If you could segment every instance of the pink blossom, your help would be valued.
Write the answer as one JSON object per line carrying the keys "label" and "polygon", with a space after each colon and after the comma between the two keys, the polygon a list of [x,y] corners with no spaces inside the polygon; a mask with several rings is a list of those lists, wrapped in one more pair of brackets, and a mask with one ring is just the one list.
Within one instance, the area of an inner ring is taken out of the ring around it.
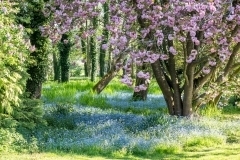
{"label": "pink blossom", "polygon": [[161,54],[160,57],[161,60],[166,60],[170,57],[169,56],[165,54]]}
{"label": "pink blossom", "polygon": [[174,49],[175,48],[171,46],[169,49],[169,52],[173,54],[174,55],[178,54],[176,53],[178,52]]}
{"label": "pink blossom", "polygon": [[223,63],[225,61],[227,57],[225,57],[227,56],[223,54],[219,54],[219,58]]}
{"label": "pink blossom", "polygon": [[203,73],[205,74],[209,74],[211,70],[209,67],[204,66],[202,70]]}
{"label": "pink blossom", "polygon": [[189,56],[186,60],[187,63],[192,63],[193,59],[190,57]]}
{"label": "pink blossom", "polygon": [[144,84],[140,84],[142,85],[139,85],[139,89],[142,90],[146,90],[147,88],[148,87]]}
{"label": "pink blossom", "polygon": [[210,59],[209,62],[210,67],[211,66],[215,66],[216,64],[216,60],[214,59]]}
{"label": "pink blossom", "polygon": [[197,50],[193,49],[192,51],[191,49],[191,54],[196,56],[198,54]]}
{"label": "pink blossom", "polygon": [[103,50],[107,50],[108,46],[108,44],[102,44],[102,48]]}
{"label": "pink blossom", "polygon": [[174,38],[172,34],[169,34],[168,37],[169,40],[173,40]]}
{"label": "pink blossom", "polygon": [[134,88],[134,92],[140,92],[141,91],[138,86],[135,86]]}
{"label": "pink blossom", "polygon": [[216,49],[215,48],[211,48],[210,52],[212,53],[216,52]]}

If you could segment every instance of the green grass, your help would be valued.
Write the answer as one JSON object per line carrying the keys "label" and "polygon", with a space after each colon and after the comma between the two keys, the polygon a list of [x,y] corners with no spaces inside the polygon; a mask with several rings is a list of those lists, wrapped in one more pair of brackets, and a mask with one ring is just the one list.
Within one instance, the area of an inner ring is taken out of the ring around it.
{"label": "green grass", "polygon": [[77,103],[81,104],[82,105],[92,106],[95,107],[103,109],[108,109],[112,108],[110,104],[108,104],[104,95],[96,95],[92,92],[88,92],[81,94],[77,99]]}
{"label": "green grass", "polygon": [[[0,130],[0,142],[5,143],[0,145],[0,160],[53,160],[58,159],[62,160],[75,159],[164,159],[207,159],[219,160],[224,159],[240,159],[240,129],[235,127],[236,123],[240,121],[240,112],[239,108],[235,106],[231,106],[221,109],[213,105],[209,105],[200,109],[199,113],[204,118],[195,119],[191,120],[183,118],[171,117],[166,115],[167,111],[166,107],[151,108],[145,104],[141,107],[132,106],[132,102],[122,103],[127,100],[119,98],[119,102],[129,106],[121,107],[112,106],[105,96],[114,94],[118,91],[132,93],[132,89],[114,80],[106,87],[102,94],[98,95],[94,94],[91,89],[95,83],[84,80],[76,80],[69,83],[60,84],[53,82],[49,82],[44,85],[43,94],[43,100],[51,106],[45,108],[45,113],[44,118],[48,124],[47,126],[41,126],[35,131],[27,131],[23,133],[10,132],[10,130]],[[116,144],[122,141],[128,145],[111,145],[103,146],[97,141],[102,141],[102,138],[107,138],[102,142],[113,143],[109,140],[115,136],[120,139],[116,139]],[[161,93],[156,82],[152,82],[149,93],[157,95]],[[89,139],[89,144],[79,147],[78,143],[73,143],[79,139]],[[25,139],[25,138],[34,134],[34,132],[44,136],[34,135],[42,138],[38,139],[34,137]],[[80,124],[84,121],[81,116],[85,117],[89,123],[90,127],[86,125]],[[84,114],[79,113],[75,109],[83,106],[87,108],[78,108],[84,110]],[[101,123],[89,120],[94,117],[99,119]],[[118,125],[124,125],[124,132],[118,129]],[[160,137],[165,137],[164,141],[153,141]],[[144,120],[140,123],[137,118],[144,117]],[[43,141],[50,146],[40,145]],[[54,139],[53,143],[47,143],[52,139]],[[133,139],[133,143],[126,143]],[[105,117],[113,117],[109,120]],[[136,117],[137,125],[134,122]],[[100,139],[93,138],[100,136]],[[115,134],[115,130],[120,133]],[[114,134],[108,134],[109,131]],[[92,139],[95,140],[93,144]]]}
{"label": "green grass", "polygon": [[[162,154],[157,154],[157,153],[150,158],[148,157],[127,156],[125,149],[117,151],[112,155],[110,156],[97,156],[81,155],[72,153],[56,152],[51,153],[47,152],[43,153],[34,153],[30,154],[24,153],[0,153],[0,160],[105,160],[109,159],[113,160],[122,159],[137,160],[144,159],[148,160],[153,159],[157,160],[161,159],[166,160],[227,160],[229,159],[236,160],[240,159],[240,144],[236,144],[232,145],[226,145],[215,147],[207,147],[197,151],[180,151],[179,153],[179,149],[175,147],[171,148],[175,153],[170,153],[165,149],[169,149],[170,148],[165,148],[160,146],[160,149],[155,151],[158,151]],[[163,152],[164,154],[161,153]]]}

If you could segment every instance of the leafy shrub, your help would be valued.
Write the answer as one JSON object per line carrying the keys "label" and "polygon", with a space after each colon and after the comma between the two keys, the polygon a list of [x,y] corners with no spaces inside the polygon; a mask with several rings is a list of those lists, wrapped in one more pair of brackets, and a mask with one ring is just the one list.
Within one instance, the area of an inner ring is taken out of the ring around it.
{"label": "leafy shrub", "polygon": [[19,106],[21,100],[19,96],[23,93],[27,77],[28,78],[26,70],[26,65],[28,62],[28,56],[29,52],[27,47],[30,47],[30,44],[27,44],[24,39],[24,35],[23,28],[19,26],[14,22],[15,18],[15,14],[18,10],[9,2],[5,1],[1,2],[0,19],[0,27],[1,25],[0,34],[0,45],[1,43],[0,52],[0,66],[1,70],[0,75],[0,114],[11,114],[14,110],[13,106]]}
{"label": "leafy shrub", "polygon": [[44,124],[45,122],[43,119],[43,113],[44,115],[43,106],[40,100],[38,100],[26,99],[26,98],[22,100],[18,107],[14,107],[12,114],[0,114],[0,127],[9,128],[14,128],[18,126],[27,127],[25,128],[33,129],[36,125],[37,124]]}
{"label": "leafy shrub", "polygon": [[0,128],[0,153],[3,152],[16,152],[14,151],[21,152],[35,152],[38,150],[37,141],[33,136],[28,142],[23,136],[23,135],[15,131],[17,130],[13,129],[6,129]]}
{"label": "leafy shrub", "polygon": [[44,124],[45,122],[43,119],[44,112],[43,107],[43,105],[41,101],[36,99],[32,99],[25,98],[22,102],[18,108],[17,106],[12,115],[12,117],[16,120],[17,120],[19,125],[27,128],[32,129],[37,125],[35,124]]}

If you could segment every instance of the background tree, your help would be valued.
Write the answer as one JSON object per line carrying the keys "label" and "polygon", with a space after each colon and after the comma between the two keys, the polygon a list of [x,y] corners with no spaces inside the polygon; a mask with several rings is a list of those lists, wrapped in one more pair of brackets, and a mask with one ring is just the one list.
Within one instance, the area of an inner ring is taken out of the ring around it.
{"label": "background tree", "polygon": [[60,66],[61,83],[62,82],[68,82],[69,80],[69,69],[70,65],[69,60],[70,50],[72,45],[70,41],[69,35],[67,34],[63,34],[62,38],[58,46],[59,48],[60,62],[59,60]]}
{"label": "background tree", "polygon": [[32,63],[28,65],[28,69],[27,71],[30,76],[30,77],[27,81],[26,87],[26,91],[29,92],[31,98],[37,98],[37,99],[41,97],[42,85],[45,79],[46,74],[47,56],[48,54],[49,42],[48,38],[42,36],[42,34],[39,28],[41,26],[42,26],[47,23],[48,18],[45,17],[42,11],[43,11],[44,7],[46,1],[42,0],[36,1],[27,0],[21,2],[20,11],[18,15],[18,17],[19,23],[23,25],[28,30],[28,34],[31,44],[35,46],[36,50],[31,53]]}
{"label": "background tree", "polygon": [[[101,46],[102,46],[108,43],[108,39],[109,35],[107,28],[107,24],[109,23],[109,6],[108,2],[105,2],[103,5],[103,14],[104,12],[103,21],[103,27],[102,36],[103,38],[101,42]],[[107,50],[106,50],[101,47],[100,48],[100,54],[99,59],[100,73],[100,77],[103,77],[105,73],[106,68],[105,64],[106,65],[105,61],[106,61]],[[110,57],[108,60],[111,61]]]}
{"label": "background tree", "polygon": [[[93,81],[94,82],[96,77],[97,71],[97,49],[96,44],[97,46],[96,37],[96,33],[94,34],[90,37],[89,47],[90,47],[89,53],[91,58],[91,81]],[[98,25],[98,18],[96,17],[95,16],[92,20],[93,30],[96,32]]]}
{"label": "background tree", "polygon": [[57,52],[53,52],[53,65],[54,79],[53,77],[54,81],[59,81],[60,83],[60,64],[59,60],[60,62],[59,57]]}

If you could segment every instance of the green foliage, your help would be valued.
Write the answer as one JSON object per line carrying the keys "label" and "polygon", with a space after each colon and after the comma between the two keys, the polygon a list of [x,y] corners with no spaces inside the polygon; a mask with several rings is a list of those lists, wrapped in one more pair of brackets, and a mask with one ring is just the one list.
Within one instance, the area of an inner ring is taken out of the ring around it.
{"label": "green foliage", "polygon": [[216,116],[214,117],[221,115],[222,111],[221,108],[220,108],[215,104],[210,102],[210,103],[206,105],[201,107],[198,111],[199,114],[205,116],[211,117],[212,115],[212,117]]}
{"label": "green foliage", "polygon": [[40,100],[36,100],[24,98],[20,106],[15,109],[12,115],[13,118],[18,121],[20,127],[21,126],[26,128],[33,129],[36,125],[37,124],[44,124],[45,122],[43,119],[44,112],[43,109],[43,105]]}
{"label": "green foliage", "polygon": [[26,88],[26,90],[29,94],[30,92],[29,97],[32,98],[37,98],[37,99],[41,97],[41,87],[42,83],[46,80],[47,67],[48,63],[48,56],[49,52],[52,47],[51,46],[50,40],[46,37],[42,36],[42,32],[40,30],[40,26],[42,26],[48,22],[49,17],[45,17],[43,11],[45,3],[45,1],[43,0],[31,1],[33,0],[25,0],[18,4],[20,9],[19,12],[17,16],[18,23],[22,25],[26,28],[25,30],[27,33],[27,37],[29,38],[30,42],[33,46],[32,51],[29,57],[31,59],[31,63],[27,66],[28,68],[28,73],[30,77],[27,81]]}
{"label": "green foliage", "polygon": [[224,106],[222,110],[223,113],[226,114],[239,114],[240,112],[240,107],[239,106],[231,105],[226,105],[228,106]]}
{"label": "green foliage", "polygon": [[23,127],[27,128],[32,129],[37,125],[35,124],[43,124],[45,123],[42,117],[43,117],[44,112],[43,111],[43,106],[41,102],[42,101],[23,98],[19,105],[12,108],[14,109],[11,115],[5,114],[1,114],[0,117],[1,122],[0,123],[0,127],[7,128]]}
{"label": "green foliage", "polygon": [[26,71],[26,65],[28,61],[27,57],[29,53],[28,50],[29,44],[25,42],[24,38],[24,34],[22,26],[18,26],[15,22],[15,15],[17,8],[13,6],[13,4],[9,2],[1,2],[2,9],[4,7],[6,12],[0,11],[0,47],[0,97],[0,114],[12,114],[13,110],[14,110],[14,106],[18,107],[21,101],[19,97],[23,92],[26,80],[28,77]]}
{"label": "green foliage", "polygon": [[37,145],[36,140],[34,137],[30,138],[29,141],[25,139],[23,135],[19,133],[14,129],[6,129],[0,128],[0,153],[6,152],[10,153],[11,152],[36,152],[38,149]]}

